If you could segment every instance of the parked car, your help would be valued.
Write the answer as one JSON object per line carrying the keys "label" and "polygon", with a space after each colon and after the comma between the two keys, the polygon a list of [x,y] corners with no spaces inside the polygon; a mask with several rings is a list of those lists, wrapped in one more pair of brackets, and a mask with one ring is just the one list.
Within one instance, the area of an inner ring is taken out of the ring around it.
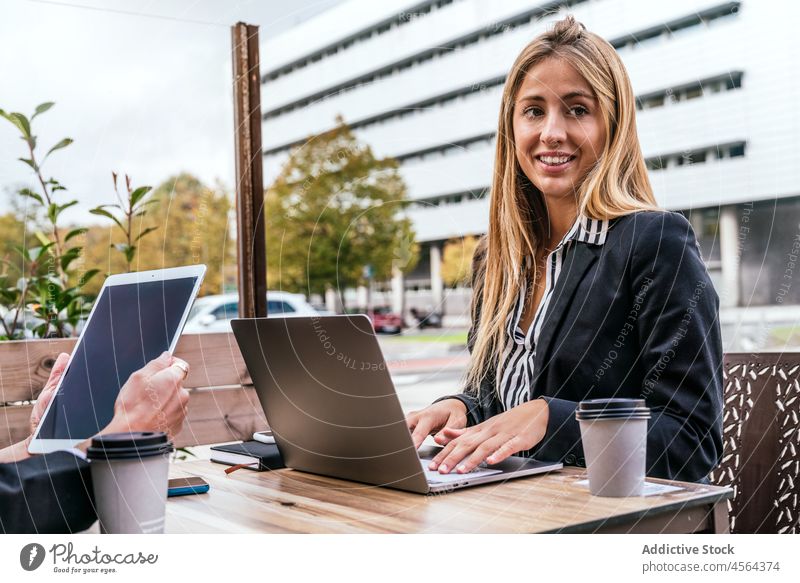
{"label": "parked car", "polygon": [[429,328],[442,328],[442,318],[441,314],[434,311],[433,310],[425,312],[412,307],[409,312],[412,317],[417,321],[417,325],[419,329]]}
{"label": "parked car", "polygon": [[404,326],[404,322],[402,316],[396,313],[392,312],[390,307],[386,306],[380,306],[373,309],[367,313],[371,320],[376,333],[397,334],[401,333]]}
{"label": "parked car", "polygon": [[[207,296],[196,299],[188,317],[184,332],[190,333],[231,332],[230,320],[238,316],[238,308],[239,298],[237,293]],[[268,317],[277,316],[286,316],[290,317],[319,315],[317,311],[308,303],[303,295],[285,292],[269,291],[267,295],[267,305]]]}

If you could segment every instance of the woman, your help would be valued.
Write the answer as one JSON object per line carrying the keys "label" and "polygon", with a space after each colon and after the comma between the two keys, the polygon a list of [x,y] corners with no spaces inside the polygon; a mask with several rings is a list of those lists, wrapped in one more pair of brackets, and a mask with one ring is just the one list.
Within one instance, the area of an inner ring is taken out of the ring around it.
{"label": "woman", "polygon": [[721,341],[718,322],[718,299],[703,263],[692,228],[682,215],[657,209],[636,132],[634,95],[622,61],[610,45],[569,16],[523,48],[506,80],[500,112],[488,232],[473,258],[472,325],[467,338],[471,357],[464,393],[441,398],[424,410],[410,413],[407,421],[417,448],[429,433],[444,447],[430,465],[441,472],[468,472],[481,462],[496,463],[515,453],[585,466],[579,427],[574,415],[579,400],[618,397],[644,398],[651,410],[647,443],[647,473],[659,477],[702,482],[721,456]]}

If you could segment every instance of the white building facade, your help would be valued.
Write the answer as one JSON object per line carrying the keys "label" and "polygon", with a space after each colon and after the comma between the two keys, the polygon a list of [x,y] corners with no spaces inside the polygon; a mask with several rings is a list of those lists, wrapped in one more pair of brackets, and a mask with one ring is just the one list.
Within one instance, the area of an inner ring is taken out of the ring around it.
{"label": "white building facade", "polygon": [[800,78],[795,67],[800,55],[795,27],[800,11],[790,0],[560,0],[428,0],[349,0],[262,44],[262,103],[265,183],[271,183],[293,147],[301,146],[308,136],[332,127],[339,114],[378,155],[398,158],[413,204],[409,211],[425,255],[414,272],[394,279],[394,286],[427,292],[435,306],[446,300],[439,273],[443,243],[487,231],[488,201],[500,98],[506,74],[522,46],[568,12],[611,43],[625,62],[637,97],[639,136],[659,205],[686,213],[692,222],[724,307],[800,304],[800,268],[792,264],[800,249],[800,152],[792,140],[800,128],[800,114],[792,102],[800,93]]}

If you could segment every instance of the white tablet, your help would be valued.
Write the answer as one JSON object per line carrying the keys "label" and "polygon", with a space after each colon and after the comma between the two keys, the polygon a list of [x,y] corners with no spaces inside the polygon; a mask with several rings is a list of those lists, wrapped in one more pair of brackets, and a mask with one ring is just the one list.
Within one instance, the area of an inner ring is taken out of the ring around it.
{"label": "white tablet", "polygon": [[28,448],[30,453],[44,453],[71,448],[96,434],[111,421],[118,392],[131,374],[165,351],[173,352],[205,273],[206,265],[190,266],[109,276],[104,283],[59,383]]}

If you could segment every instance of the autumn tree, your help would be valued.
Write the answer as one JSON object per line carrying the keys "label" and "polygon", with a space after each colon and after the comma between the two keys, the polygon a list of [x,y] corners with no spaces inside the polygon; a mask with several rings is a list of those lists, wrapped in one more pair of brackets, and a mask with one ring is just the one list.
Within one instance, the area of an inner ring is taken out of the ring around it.
{"label": "autumn tree", "polygon": [[467,236],[467,237],[451,240],[446,243],[444,247],[441,270],[442,278],[446,285],[454,287],[460,285],[468,284],[471,280],[471,265],[473,256],[478,242],[478,238],[473,236]]}
{"label": "autumn tree", "polygon": [[406,201],[406,187],[397,169],[399,164],[393,159],[376,157],[369,146],[359,143],[341,117],[333,129],[308,139],[304,145],[294,150],[264,198],[269,288],[306,293],[324,293],[327,288],[342,289],[365,283],[365,275],[380,281],[390,278],[394,267],[406,272],[415,266],[418,250],[410,220],[402,214]]}

